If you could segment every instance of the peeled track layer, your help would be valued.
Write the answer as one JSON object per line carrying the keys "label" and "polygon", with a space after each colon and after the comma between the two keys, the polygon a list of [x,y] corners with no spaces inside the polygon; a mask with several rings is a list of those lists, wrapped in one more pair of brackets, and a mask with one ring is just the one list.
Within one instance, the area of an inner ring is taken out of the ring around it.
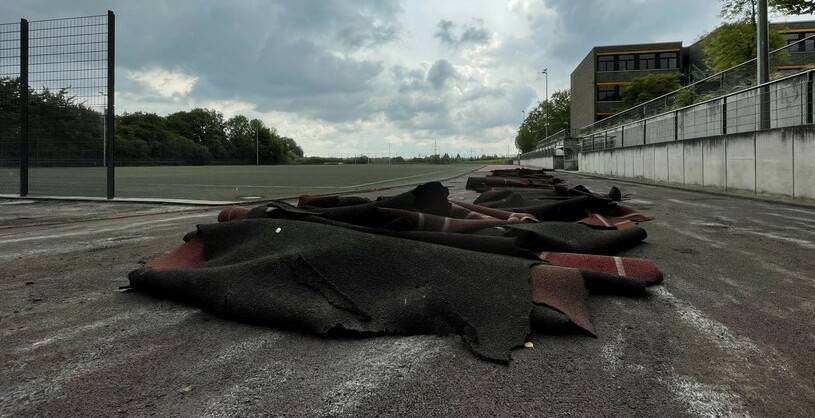
{"label": "peeled track layer", "polygon": [[321,333],[337,330],[370,333],[461,335],[474,353],[488,359],[505,362],[510,360],[510,349],[522,345],[530,331],[529,316],[533,305],[529,283],[531,260],[474,252],[445,246],[360,232],[324,224],[278,219],[248,219],[200,226],[194,241],[200,239],[204,262],[193,269],[189,268],[191,250],[180,251],[175,267],[173,252],[155,262],[156,268],[146,267],[130,273],[131,287],[185,300],[213,312],[246,321]]}

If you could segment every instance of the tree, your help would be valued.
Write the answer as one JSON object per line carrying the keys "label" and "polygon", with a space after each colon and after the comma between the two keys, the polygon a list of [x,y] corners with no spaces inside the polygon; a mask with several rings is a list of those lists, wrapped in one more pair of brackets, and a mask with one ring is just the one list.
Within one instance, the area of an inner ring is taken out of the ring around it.
{"label": "tree", "polygon": [[[756,21],[757,5],[757,0],[720,0],[721,8],[721,15],[725,20],[730,21],[743,22],[747,21],[754,25]],[[769,7],[775,11],[783,14],[802,15],[815,13],[815,2],[812,0],[769,0]]]}
{"label": "tree", "polygon": [[224,160],[233,154],[230,145],[226,140],[226,136],[223,115],[215,110],[196,108],[188,112],[184,111],[171,114],[167,118],[169,128],[180,135],[190,139],[197,144],[205,146],[215,159]]}
{"label": "tree", "polygon": [[242,115],[237,115],[225,122],[225,131],[227,140],[230,144],[233,150],[233,158],[245,163],[254,163],[256,160],[256,138],[255,131],[250,123],[249,119]]}
{"label": "tree", "polygon": [[[165,117],[152,113],[125,113],[116,117],[116,160],[119,164],[130,165],[236,163],[255,163],[255,131],[259,137],[261,161],[267,165],[297,161],[303,157],[303,150],[294,139],[280,136],[274,128],[265,127],[261,120],[249,120],[240,114],[224,122],[222,113],[209,109],[194,109],[190,111],[177,112]],[[103,161],[104,115],[80,102],[66,90],[55,91],[43,90],[30,90],[28,107],[31,144],[32,165],[101,165]],[[16,164],[19,159],[19,132],[20,126],[19,79],[0,77],[0,164]]]}
{"label": "tree", "polygon": [[623,98],[623,103],[626,108],[630,108],[681,88],[680,75],[674,71],[670,73],[654,73],[632,79],[630,84],[626,88]]}
{"label": "tree", "polygon": [[539,139],[536,133],[532,132],[528,124],[524,123],[519,130],[515,140],[515,144],[517,149],[524,153],[528,152],[533,150]]}
{"label": "tree", "polygon": [[757,0],[720,0],[721,8],[721,17],[727,21],[736,21],[741,22],[748,21],[755,26],[756,18]]}
{"label": "tree", "polygon": [[516,147],[523,152],[527,152],[533,149],[536,143],[545,138],[547,133],[551,135],[563,129],[569,129],[570,109],[570,92],[567,90],[560,90],[553,93],[550,99],[539,103],[537,107],[528,113],[520,128],[516,137]]}
{"label": "tree", "polygon": [[[756,57],[756,28],[754,24],[745,22],[737,22],[733,23],[725,23],[706,35],[702,42],[705,59],[705,65],[713,72],[723,71]],[[775,30],[769,30],[769,49],[776,49],[785,45],[785,41],[779,32]],[[784,60],[783,56],[774,56],[775,64]]]}
{"label": "tree", "polygon": [[195,164],[209,164],[212,160],[212,156],[209,151],[204,145],[198,144],[170,129],[165,118],[152,113],[136,113],[120,115],[117,119],[116,145],[116,160],[129,165],[156,164],[174,165]]}
{"label": "tree", "polygon": [[802,15],[811,14],[815,13],[815,1],[811,0],[772,0],[771,4],[775,10],[783,14]]}

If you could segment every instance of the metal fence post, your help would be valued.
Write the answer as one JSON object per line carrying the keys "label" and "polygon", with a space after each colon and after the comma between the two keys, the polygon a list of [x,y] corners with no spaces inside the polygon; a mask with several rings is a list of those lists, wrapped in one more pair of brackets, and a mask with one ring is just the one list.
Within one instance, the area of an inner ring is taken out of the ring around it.
{"label": "metal fence post", "polygon": [[19,73],[20,127],[19,173],[20,187],[19,193],[21,197],[28,195],[29,183],[29,116],[28,112],[29,100],[29,66],[28,45],[29,41],[28,34],[28,22],[25,18],[20,20],[20,52],[19,61],[20,69]]}
{"label": "metal fence post", "polygon": [[757,9],[758,13],[757,26],[757,84],[760,85],[759,90],[759,129],[763,130],[771,128],[770,113],[770,88],[764,84],[769,82],[769,56],[768,47],[769,43],[768,36],[768,4],[767,0],[758,0]]}
{"label": "metal fence post", "polygon": [[642,122],[642,143],[643,145],[646,144],[647,140],[647,135],[646,131],[647,119],[643,119]]}
{"label": "metal fence post", "polygon": [[115,194],[115,114],[114,109],[115,89],[114,78],[115,74],[114,70],[115,66],[115,14],[111,11],[107,11],[107,18],[107,103],[105,119],[105,153],[107,189],[107,199],[113,199]]}
{"label": "metal fence post", "polygon": [[809,71],[807,74],[806,93],[806,124],[812,124],[813,122],[813,71]]}

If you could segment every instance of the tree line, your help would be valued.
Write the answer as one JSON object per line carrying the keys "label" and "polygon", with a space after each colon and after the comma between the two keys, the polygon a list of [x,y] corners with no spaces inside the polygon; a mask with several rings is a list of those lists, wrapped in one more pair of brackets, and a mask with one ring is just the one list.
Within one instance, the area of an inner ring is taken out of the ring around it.
{"label": "tree line", "polygon": [[[266,126],[261,120],[239,115],[226,119],[221,112],[210,109],[197,108],[189,111],[181,111],[165,116],[143,112],[127,113],[116,116],[116,160],[118,165],[192,165],[215,164],[253,164],[259,159],[260,164],[283,164],[301,160],[304,152],[294,139],[279,135],[274,128]],[[29,91],[29,138],[31,164],[35,166],[62,165],[102,165],[105,133],[104,114],[83,103],[80,98],[70,95],[67,90],[51,91]],[[20,101],[19,92],[20,84],[17,78],[0,78],[0,165],[16,165],[19,158]]]}
{"label": "tree line", "polygon": [[257,161],[261,164],[283,164],[293,162],[303,157],[303,151],[294,139],[279,135],[274,128],[268,127],[259,119],[250,119],[243,115],[237,115],[225,120],[222,113],[212,109],[196,108],[189,111],[182,111],[163,116],[145,112],[126,113],[117,117],[116,148],[117,164],[130,165],[151,165],[253,164]]}

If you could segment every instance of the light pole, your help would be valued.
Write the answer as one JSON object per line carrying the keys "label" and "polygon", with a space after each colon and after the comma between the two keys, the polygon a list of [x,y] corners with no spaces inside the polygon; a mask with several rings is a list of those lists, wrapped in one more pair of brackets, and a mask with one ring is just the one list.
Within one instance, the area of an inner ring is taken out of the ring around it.
{"label": "light pole", "polygon": [[548,68],[544,68],[542,73],[545,77],[545,90],[544,113],[544,128],[545,138],[548,138],[548,109],[550,105],[549,101],[548,90]]}
{"label": "light pole", "polygon": [[259,166],[259,127],[256,125],[255,129],[256,133],[256,165]]}

